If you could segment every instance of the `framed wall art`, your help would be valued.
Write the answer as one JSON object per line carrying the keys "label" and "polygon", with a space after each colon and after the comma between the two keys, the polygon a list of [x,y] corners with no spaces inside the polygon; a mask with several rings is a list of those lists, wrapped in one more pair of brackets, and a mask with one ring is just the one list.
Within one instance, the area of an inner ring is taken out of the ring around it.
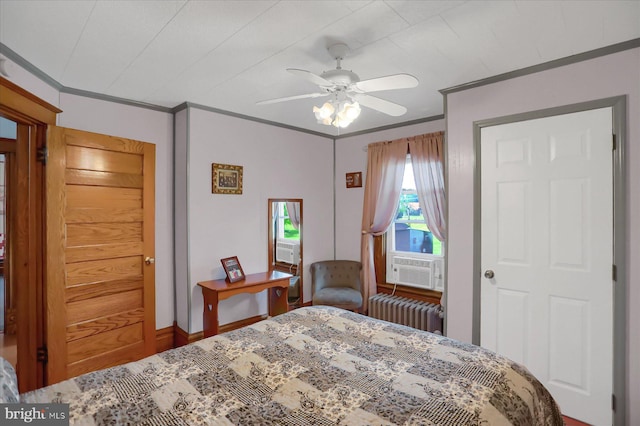
{"label": "framed wall art", "polygon": [[243,182],[243,167],[241,166],[215,163],[212,163],[212,193],[219,194],[242,194]]}
{"label": "framed wall art", "polygon": [[362,187],[362,172],[353,172],[349,173],[346,173],[346,188],[355,188]]}
{"label": "framed wall art", "polygon": [[220,259],[227,276],[227,280],[231,283],[239,281],[244,279],[245,275],[239,262],[237,256],[232,257]]}

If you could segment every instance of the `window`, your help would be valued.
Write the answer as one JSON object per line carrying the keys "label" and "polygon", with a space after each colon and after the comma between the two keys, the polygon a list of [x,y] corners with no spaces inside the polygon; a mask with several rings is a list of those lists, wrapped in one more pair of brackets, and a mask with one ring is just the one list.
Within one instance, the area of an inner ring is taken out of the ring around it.
{"label": "window", "polygon": [[443,245],[429,230],[426,224],[419,204],[410,157],[408,155],[404,174],[402,191],[397,209],[395,221],[392,223],[388,237],[388,251],[395,252],[424,253],[439,256],[444,255]]}
{"label": "window", "polygon": [[442,286],[442,279],[444,248],[444,244],[430,232],[425,222],[419,203],[410,156],[408,154],[404,174],[402,188],[395,219],[387,232],[387,282],[422,288],[440,290]]}

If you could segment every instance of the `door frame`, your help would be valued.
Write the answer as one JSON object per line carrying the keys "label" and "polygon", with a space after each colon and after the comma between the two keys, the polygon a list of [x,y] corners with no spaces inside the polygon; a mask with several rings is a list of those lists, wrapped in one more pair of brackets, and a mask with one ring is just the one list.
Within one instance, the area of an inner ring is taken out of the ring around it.
{"label": "door frame", "polygon": [[481,162],[480,148],[481,128],[596,109],[612,107],[612,119],[613,135],[616,147],[613,153],[613,265],[615,265],[613,296],[613,387],[612,404],[614,425],[624,425],[626,420],[626,374],[627,370],[626,335],[627,328],[626,319],[627,312],[626,303],[627,288],[626,263],[626,187],[626,151],[627,95],[619,96],[550,108],[477,121],[473,122],[474,182],[473,202],[474,206],[473,277],[472,343],[480,345],[481,299]]}
{"label": "door frame", "polygon": [[22,227],[17,231],[28,237],[15,242],[14,261],[24,266],[15,271],[13,277],[26,284],[16,287],[17,309],[17,358],[20,365],[18,372],[18,384],[21,392],[39,388],[46,383],[43,365],[38,359],[38,349],[44,342],[44,307],[46,300],[44,281],[46,266],[44,262],[45,251],[44,240],[44,218],[46,214],[44,202],[44,166],[38,159],[38,149],[44,146],[47,125],[54,124],[61,110],[0,76],[0,113],[6,118],[18,123],[17,152],[16,168],[22,167],[29,170],[28,178],[18,183],[17,190],[29,194],[16,201],[16,207],[19,211],[28,212],[17,226]]}

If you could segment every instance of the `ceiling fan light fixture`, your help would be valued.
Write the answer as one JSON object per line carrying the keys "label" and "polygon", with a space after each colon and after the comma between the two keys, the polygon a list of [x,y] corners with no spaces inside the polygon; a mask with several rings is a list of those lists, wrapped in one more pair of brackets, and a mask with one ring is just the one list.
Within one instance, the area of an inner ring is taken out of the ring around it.
{"label": "ceiling fan light fixture", "polygon": [[333,104],[329,102],[325,102],[320,108],[316,106],[313,107],[313,111],[317,120],[321,123],[326,124],[326,120],[329,119],[329,125],[330,123],[332,114],[335,112],[335,108]]}
{"label": "ceiling fan light fixture", "polygon": [[342,114],[348,119],[352,122],[353,121],[360,115],[361,109],[359,103],[357,102],[350,103],[346,102],[343,106],[343,107],[340,113]]}
{"label": "ceiling fan light fixture", "polygon": [[336,116],[332,123],[335,127],[344,128],[346,128],[352,122],[347,119],[338,115],[336,115]]}
{"label": "ceiling fan light fixture", "polygon": [[263,105],[302,99],[331,96],[330,100],[326,102],[320,107],[314,106],[313,111],[319,124],[346,127],[354,121],[361,114],[360,103],[369,108],[394,117],[401,116],[407,112],[407,107],[370,95],[369,92],[405,89],[416,87],[419,83],[418,79],[412,75],[403,73],[390,75],[362,80],[356,73],[342,68],[341,62],[350,50],[345,43],[336,43],[327,49],[336,62],[336,69],[327,71],[319,75],[307,70],[287,67],[287,71],[318,86],[318,92],[272,99],[257,103]]}
{"label": "ceiling fan light fixture", "polygon": [[327,125],[331,125],[333,120],[331,116],[328,117],[318,121],[319,124]]}
{"label": "ceiling fan light fixture", "polygon": [[332,124],[336,127],[344,128],[351,124],[359,115],[361,111],[359,104],[356,102],[352,103],[346,102],[342,102],[340,105],[339,111],[337,112],[333,123]]}
{"label": "ceiling fan light fixture", "polygon": [[345,128],[350,124],[360,115],[361,109],[359,103],[357,102],[350,103],[345,101],[339,102],[337,100],[333,100],[325,103],[322,107],[313,106],[313,111],[319,124],[328,125],[333,125],[336,127]]}

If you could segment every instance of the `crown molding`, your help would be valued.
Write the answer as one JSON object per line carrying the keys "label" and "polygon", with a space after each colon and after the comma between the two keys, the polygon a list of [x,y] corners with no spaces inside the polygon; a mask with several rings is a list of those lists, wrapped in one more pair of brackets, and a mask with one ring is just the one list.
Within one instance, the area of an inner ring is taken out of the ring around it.
{"label": "crown molding", "polygon": [[581,53],[531,66],[482,79],[439,90],[445,96],[449,94],[470,89],[503,81],[560,67],[592,59],[640,47],[640,38],[636,38],[627,41]]}

